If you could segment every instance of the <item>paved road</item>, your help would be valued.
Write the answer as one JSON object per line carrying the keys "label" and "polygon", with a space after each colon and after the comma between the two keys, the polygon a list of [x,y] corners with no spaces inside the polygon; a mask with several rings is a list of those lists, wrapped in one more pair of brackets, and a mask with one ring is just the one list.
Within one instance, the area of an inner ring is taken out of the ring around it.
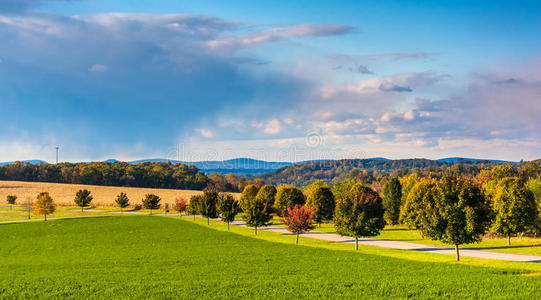
{"label": "paved road", "polygon": [[[375,246],[387,248],[443,254],[451,255],[455,255],[455,248],[443,247],[405,242],[397,241],[368,238],[360,238],[358,242],[361,245]],[[462,248],[460,250],[460,256],[513,261],[541,263],[541,255],[531,255],[511,253]],[[354,244],[355,242],[354,238],[341,236],[337,234],[312,231],[300,235],[304,237],[334,242]],[[258,231],[267,231],[285,234],[291,233],[282,227],[271,226],[269,227],[258,228]],[[242,220],[235,220],[232,225],[247,227]],[[85,210],[85,212],[97,212],[120,213],[119,211],[107,211]],[[149,214],[142,212],[128,212],[124,214]],[[19,221],[7,221],[2,223],[21,222]],[[154,213],[157,215],[165,215],[162,213]],[[64,209],[67,210],[77,210],[75,209]]]}
{"label": "paved road", "polygon": [[[358,242],[361,245],[366,245],[405,250],[421,251],[422,252],[455,255],[455,249],[448,247],[441,247],[429,245],[397,241],[375,239],[371,238],[360,238]],[[527,262],[534,262],[541,263],[541,255],[531,255],[510,253],[472,249],[464,248],[460,248],[460,256],[492,259]],[[341,236],[337,234],[312,231],[301,235],[305,237],[334,242],[354,244],[355,242],[354,238]],[[258,231],[268,231],[285,234],[291,234],[285,228],[272,226],[270,227],[258,228]],[[237,220],[231,224],[242,226],[246,226],[244,222],[239,220]]]}

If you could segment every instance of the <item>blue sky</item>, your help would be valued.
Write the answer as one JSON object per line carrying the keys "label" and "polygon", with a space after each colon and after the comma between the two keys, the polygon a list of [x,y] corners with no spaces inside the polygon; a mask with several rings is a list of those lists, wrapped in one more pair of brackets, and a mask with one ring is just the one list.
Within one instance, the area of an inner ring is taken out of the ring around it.
{"label": "blue sky", "polygon": [[292,3],[268,1],[170,1],[0,0],[0,82],[0,161],[31,159],[54,160],[54,146],[61,146],[61,160],[72,161],[161,157],[187,160],[222,159],[247,156],[261,159],[295,161],[320,158],[362,158],[380,156],[395,158],[459,156],[516,160],[540,158],[541,100],[541,4],[536,1],[347,1],[296,1]]}

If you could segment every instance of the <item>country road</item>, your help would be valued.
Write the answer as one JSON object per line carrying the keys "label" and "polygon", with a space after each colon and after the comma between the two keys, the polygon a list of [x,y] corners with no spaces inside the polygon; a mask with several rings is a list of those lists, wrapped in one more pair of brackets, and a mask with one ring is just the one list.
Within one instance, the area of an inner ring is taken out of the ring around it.
{"label": "country road", "polygon": [[[417,251],[451,255],[455,255],[455,250],[454,248],[420,244],[406,242],[368,238],[359,238],[358,242],[360,246],[365,245],[404,250]],[[481,250],[476,249],[460,248],[460,256],[502,260],[525,262],[530,262],[541,263],[541,255],[531,255]],[[355,244],[354,238],[342,236],[332,233],[327,233],[313,231],[301,234],[304,237],[333,242]],[[266,227],[258,228],[259,231],[265,231],[274,232],[282,234],[291,234],[288,230],[282,227],[270,226]],[[240,220],[236,220],[230,224],[234,225],[246,227],[244,221]],[[84,212],[109,213],[121,213],[118,211],[105,211],[87,210]],[[2,221],[1,223],[11,223],[28,221],[32,220],[22,220],[14,221]],[[149,214],[142,212],[133,212],[125,211],[124,214]],[[166,215],[163,213],[153,213],[156,215]],[[76,209],[59,209],[62,210],[78,210]],[[68,218],[78,218],[76,217],[65,217]],[[167,214],[171,216],[176,214]],[[65,218],[56,218],[60,220]]]}

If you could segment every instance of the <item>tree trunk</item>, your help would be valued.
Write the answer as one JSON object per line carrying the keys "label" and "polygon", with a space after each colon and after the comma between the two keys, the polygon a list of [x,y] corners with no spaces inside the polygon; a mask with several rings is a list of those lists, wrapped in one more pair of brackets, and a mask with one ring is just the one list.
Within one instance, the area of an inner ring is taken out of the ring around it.
{"label": "tree trunk", "polygon": [[47,221],[47,214],[44,214],[44,221]]}
{"label": "tree trunk", "polygon": [[195,213],[193,216],[193,220],[195,221]]}
{"label": "tree trunk", "polygon": [[299,236],[298,232],[296,235],[296,244],[298,244]]}
{"label": "tree trunk", "polygon": [[455,244],[456,256],[456,261],[460,261],[459,248],[458,244]]}
{"label": "tree trunk", "polygon": [[152,209],[150,209],[150,215],[152,215]]}
{"label": "tree trunk", "polygon": [[83,208],[85,207],[81,206],[81,212],[83,212]]}
{"label": "tree trunk", "polygon": [[210,225],[210,217],[207,217],[207,225]]}
{"label": "tree trunk", "polygon": [[358,237],[355,237],[355,249],[357,252],[358,248]]}
{"label": "tree trunk", "polygon": [[121,207],[121,215],[123,213],[123,209]]}
{"label": "tree trunk", "polygon": [[254,227],[255,231],[255,235],[257,235],[257,226]]}
{"label": "tree trunk", "polygon": [[227,222],[228,230],[229,232],[230,228],[230,222]]}
{"label": "tree trunk", "polygon": [[510,246],[511,238],[511,234],[508,234],[507,239],[507,246]]}

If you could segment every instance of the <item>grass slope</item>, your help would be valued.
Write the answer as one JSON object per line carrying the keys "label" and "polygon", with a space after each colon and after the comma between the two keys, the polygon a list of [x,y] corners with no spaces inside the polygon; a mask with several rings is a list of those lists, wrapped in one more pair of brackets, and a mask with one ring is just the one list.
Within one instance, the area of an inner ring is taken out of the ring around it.
{"label": "grass slope", "polygon": [[[420,262],[376,255],[285,244],[256,239],[233,233],[216,230],[184,220],[154,216],[121,216],[58,220],[54,221],[0,225],[0,298],[27,297],[97,297],[101,298],[136,297],[168,298],[174,297],[223,298],[264,298],[323,297],[327,298],[350,297],[440,297],[467,298],[491,297],[534,298],[541,294],[541,276],[517,276],[521,273],[513,269],[489,268],[458,264]],[[293,238],[274,234],[279,237]]]}

